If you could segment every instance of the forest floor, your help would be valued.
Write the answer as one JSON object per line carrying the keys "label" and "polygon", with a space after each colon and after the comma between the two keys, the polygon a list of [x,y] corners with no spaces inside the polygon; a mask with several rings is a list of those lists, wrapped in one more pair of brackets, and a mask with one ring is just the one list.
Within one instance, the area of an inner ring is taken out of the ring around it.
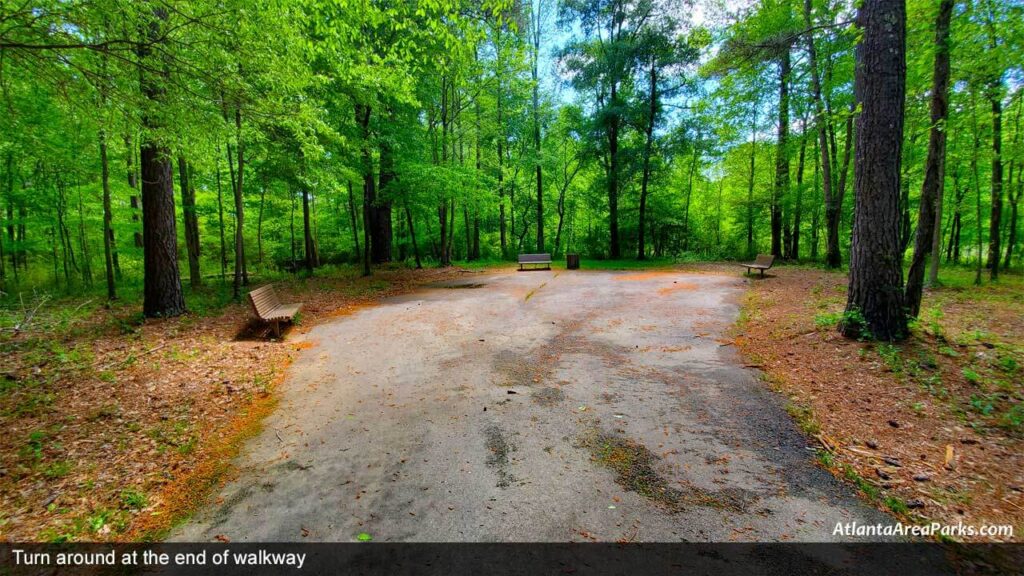
{"label": "forest floor", "polygon": [[[252,325],[249,304],[221,304],[215,285],[187,294],[192,313],[170,320],[143,320],[138,300],[128,298],[109,307],[77,297],[51,301],[36,295],[21,308],[0,309],[0,473],[0,541],[130,540],[156,538],[183,516],[221,478],[242,440],[256,433],[277,399],[272,392],[300,345],[268,339],[265,327]],[[443,270],[383,270],[366,279],[350,268],[307,279],[289,277],[276,284],[282,300],[305,303],[292,334],[301,333],[321,321],[350,313],[384,297],[406,292],[422,284],[464,275],[464,271],[454,268]]]}
{"label": "forest floor", "polygon": [[[1013,524],[1016,542],[1024,536],[1024,282],[1018,274],[995,282],[973,287],[973,273],[955,269],[942,272],[947,286],[926,292],[919,321],[912,326],[912,338],[898,344],[844,339],[835,330],[846,303],[847,275],[807,267],[785,266],[773,269],[767,279],[752,279],[735,340],[750,362],[761,368],[769,385],[788,398],[788,410],[817,444],[820,464],[859,488],[875,505],[911,522],[939,522],[950,525]],[[958,540],[991,541],[999,538],[969,537]]]}

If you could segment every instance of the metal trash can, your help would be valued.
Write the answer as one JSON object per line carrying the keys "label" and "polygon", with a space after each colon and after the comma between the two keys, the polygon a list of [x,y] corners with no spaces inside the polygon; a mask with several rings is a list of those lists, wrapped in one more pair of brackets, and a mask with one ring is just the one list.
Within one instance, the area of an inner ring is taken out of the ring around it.
{"label": "metal trash can", "polygon": [[572,270],[579,269],[580,263],[580,258],[578,253],[566,253],[566,265],[567,269]]}

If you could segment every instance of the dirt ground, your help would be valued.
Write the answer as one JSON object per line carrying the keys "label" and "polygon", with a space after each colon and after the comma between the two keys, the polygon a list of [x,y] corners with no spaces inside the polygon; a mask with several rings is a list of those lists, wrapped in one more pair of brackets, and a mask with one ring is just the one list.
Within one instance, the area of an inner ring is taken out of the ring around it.
{"label": "dirt ground", "polygon": [[507,272],[479,274],[392,299],[310,330],[282,388],[280,403],[262,433],[247,443],[238,461],[239,475],[216,495],[209,507],[172,535],[174,540],[264,541],[730,541],[832,541],[836,522],[880,523],[888,519],[814,463],[814,455],[776,395],[765,388],[725,336],[738,314],[745,282],[733,269],[729,275],[656,272]]}
{"label": "dirt ground", "polygon": [[[773,270],[769,279],[753,279],[744,307],[745,318],[736,330],[736,339],[749,363],[763,370],[770,385],[789,399],[787,408],[808,434],[819,440],[819,463],[854,485],[879,507],[914,523],[937,521],[950,525],[1008,524],[1014,526],[1015,542],[1024,534],[1024,430],[1024,291],[1019,280],[1010,278],[995,286],[945,288],[926,292],[920,322],[913,327],[913,337],[899,345],[844,339],[835,328],[846,301],[846,275],[807,268],[784,267]],[[1002,541],[1006,537],[959,537],[966,541]]]}
{"label": "dirt ground", "polygon": [[206,314],[200,298],[189,298],[195,312],[175,319],[142,321],[138,302],[120,302],[107,309],[94,301],[54,302],[29,299],[25,309],[31,313],[37,301],[41,304],[22,331],[11,330],[29,314],[10,311],[0,330],[0,486],[0,541],[122,540],[157,537],[197,503],[227,468],[241,441],[259,430],[261,420],[274,408],[273,388],[301,345],[290,338],[321,321],[352,312],[384,296],[402,293],[420,284],[465,275],[455,268],[447,270],[388,270],[367,279],[346,275],[282,281],[277,285],[283,300],[305,302],[300,321],[284,343],[269,341],[264,328],[252,325],[249,306],[236,304]]}

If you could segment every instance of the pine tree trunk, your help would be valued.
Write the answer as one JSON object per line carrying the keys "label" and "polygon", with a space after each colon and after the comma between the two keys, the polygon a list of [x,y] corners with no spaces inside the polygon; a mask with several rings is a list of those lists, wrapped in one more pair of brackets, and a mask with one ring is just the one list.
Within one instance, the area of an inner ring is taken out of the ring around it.
{"label": "pine tree trunk", "polygon": [[644,134],[645,138],[643,152],[643,161],[639,207],[638,234],[638,244],[637,259],[642,260],[646,259],[645,230],[646,207],[651,168],[651,159],[653,144],[653,132],[656,118],[658,93],[657,92],[657,69],[652,61],[649,71],[649,87],[647,118]]}
{"label": "pine tree trunk", "polygon": [[223,196],[222,191],[221,173],[219,166],[220,154],[218,145],[217,154],[215,160],[215,171],[217,191],[218,216],[219,222],[220,257],[221,269],[221,280],[225,282],[227,273],[227,259],[225,229]]}
{"label": "pine tree trunk", "polygon": [[351,181],[347,181],[348,193],[348,203],[351,226],[355,250],[357,257],[361,254],[359,237],[359,233],[357,221],[356,210],[354,202],[353,187]]}
{"label": "pine tree trunk", "polygon": [[[143,114],[144,137],[140,150],[144,267],[144,295],[143,312],[146,317],[169,317],[185,313],[185,303],[179,273],[172,170],[170,152],[164,144],[154,139],[152,135],[159,127],[158,122],[152,114]],[[141,91],[149,106],[158,108],[162,106],[165,94],[162,81],[151,77],[152,72],[142,70],[141,75]],[[155,8],[152,13],[152,19],[146,32],[150,39],[157,39],[163,34],[162,28],[167,21],[167,13],[161,8]],[[151,48],[142,44],[138,50],[140,60],[145,60],[151,56]],[[158,64],[149,68],[162,66]]]}
{"label": "pine tree trunk", "polygon": [[185,239],[189,265],[190,283],[193,288],[201,286],[202,280],[200,266],[200,243],[198,221],[196,210],[195,191],[191,184],[188,164],[183,156],[178,156],[178,162],[179,178],[182,206]]}
{"label": "pine tree trunk", "polygon": [[906,62],[905,58],[906,8],[904,3],[887,0],[864,0],[858,11],[857,21],[863,31],[863,38],[856,50],[854,93],[862,111],[857,120],[854,169],[855,207],[851,248],[850,277],[846,317],[841,328],[846,337],[859,337],[865,328],[876,338],[887,341],[901,340],[907,336],[907,321],[904,306],[899,210],[901,149],[903,136]]}
{"label": "pine tree trunk", "polygon": [[929,255],[937,245],[935,237],[939,235],[941,216],[941,199],[945,176],[946,134],[946,121],[948,116],[950,65],[949,38],[950,24],[955,0],[942,0],[936,22],[935,52],[931,106],[931,127],[925,173],[920,201],[918,223],[913,257],[907,278],[906,295],[906,306],[910,316],[917,317],[920,311],[926,267]]}
{"label": "pine tree trunk", "polygon": [[101,176],[103,215],[105,275],[108,301],[117,299],[113,256],[114,252],[114,237],[112,225],[111,193],[109,179],[109,168],[106,139],[106,134],[104,130],[99,131],[99,144],[101,163]]}
{"label": "pine tree trunk", "polygon": [[[607,132],[609,144],[609,168],[608,189],[609,223],[610,242],[609,247],[609,258],[618,260],[621,256],[618,219],[619,169],[619,135],[620,119],[617,111],[613,111],[608,120],[608,127]],[[618,104],[616,81],[611,83],[611,101],[613,107]]]}
{"label": "pine tree trunk", "polygon": [[363,237],[364,242],[363,251],[363,275],[368,277],[371,273],[370,263],[373,253],[372,245],[374,236],[375,223],[374,204],[376,197],[375,183],[373,171],[373,163],[369,140],[369,125],[371,114],[371,108],[358,103],[355,107],[356,121],[360,128],[362,137],[361,154],[363,185],[363,226],[364,230]]}
{"label": "pine tree trunk", "polygon": [[756,153],[756,128],[757,124],[756,119],[757,112],[755,107],[753,114],[751,133],[751,149],[749,161],[749,174],[747,196],[747,204],[746,208],[747,214],[746,222],[747,226],[746,254],[747,258],[753,258],[756,254],[756,248],[754,240],[754,191],[755,175]]}
{"label": "pine tree trunk", "polygon": [[[842,263],[839,248],[839,236],[838,231],[842,205],[841,198],[837,198],[832,186],[832,158],[829,150],[828,131],[828,119],[822,99],[822,89],[813,34],[809,32],[806,36],[811,73],[813,102],[815,107],[815,119],[818,135],[818,151],[820,155],[820,161],[825,209],[826,232],[826,265],[830,268],[839,268]],[[804,0],[804,20],[808,30],[813,30],[812,11],[812,0]]]}
{"label": "pine tree trunk", "polygon": [[[374,222],[373,235],[371,243],[373,255],[373,262],[378,264],[392,261],[393,240],[392,201],[377,197],[372,208],[372,218]],[[386,139],[382,139],[380,144],[379,169],[379,183],[378,190],[379,194],[386,195],[386,188],[395,178],[393,151],[391,145]]]}
{"label": "pine tree trunk", "polygon": [[316,252],[314,245],[311,228],[310,209],[309,194],[308,187],[303,183],[302,188],[303,226],[304,248],[304,265],[308,273],[311,274],[316,266],[315,258]]}
{"label": "pine tree trunk", "polygon": [[987,265],[990,270],[990,280],[997,280],[999,272],[999,261],[1001,250],[1001,224],[1003,197],[1002,193],[1003,183],[1001,146],[1002,134],[1002,110],[1001,91],[999,86],[994,86],[990,88],[993,94],[990,101],[992,114],[992,151],[991,174],[991,203]]}
{"label": "pine tree trunk", "polygon": [[244,154],[244,147],[241,128],[242,124],[240,105],[235,107],[235,120],[237,155],[237,172],[235,176],[234,201],[236,216],[235,239],[235,253],[233,291],[234,299],[240,299],[242,286],[248,284],[248,277],[246,267],[244,245],[244,204],[243,200]]}
{"label": "pine tree trunk", "polygon": [[416,269],[421,269],[422,267],[419,250],[416,238],[414,225],[410,209],[407,202],[406,202],[404,206],[408,227],[413,248],[416,265]]}
{"label": "pine tree trunk", "polygon": [[793,219],[793,229],[791,239],[789,254],[792,259],[800,261],[800,245],[803,205],[804,175],[806,160],[806,150],[807,140],[804,136],[806,129],[806,119],[802,122],[801,141],[801,146],[798,159],[796,191],[796,195]]}
{"label": "pine tree trunk", "polygon": [[777,136],[776,169],[774,192],[772,197],[771,212],[771,254],[778,257],[783,257],[782,244],[782,210],[781,206],[789,187],[789,166],[788,145],[789,123],[789,104],[788,83],[791,66],[789,46],[785,46],[780,57],[779,90],[779,102]]}

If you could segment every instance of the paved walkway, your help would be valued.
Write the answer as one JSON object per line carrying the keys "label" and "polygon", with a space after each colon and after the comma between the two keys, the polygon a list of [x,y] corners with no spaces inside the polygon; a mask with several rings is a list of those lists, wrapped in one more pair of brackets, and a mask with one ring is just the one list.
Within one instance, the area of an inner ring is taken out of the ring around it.
{"label": "paved walkway", "polygon": [[813,456],[776,396],[766,390],[723,337],[737,317],[742,277],[666,272],[562,272],[467,274],[464,280],[391,300],[313,329],[303,337],[314,345],[300,353],[281,392],[282,401],[261,435],[250,442],[239,459],[240,476],[224,488],[217,501],[173,535],[178,540],[209,540],[221,534],[235,541],[351,541],[365,531],[376,541],[829,541],[837,522],[892,523],[813,463]]}

